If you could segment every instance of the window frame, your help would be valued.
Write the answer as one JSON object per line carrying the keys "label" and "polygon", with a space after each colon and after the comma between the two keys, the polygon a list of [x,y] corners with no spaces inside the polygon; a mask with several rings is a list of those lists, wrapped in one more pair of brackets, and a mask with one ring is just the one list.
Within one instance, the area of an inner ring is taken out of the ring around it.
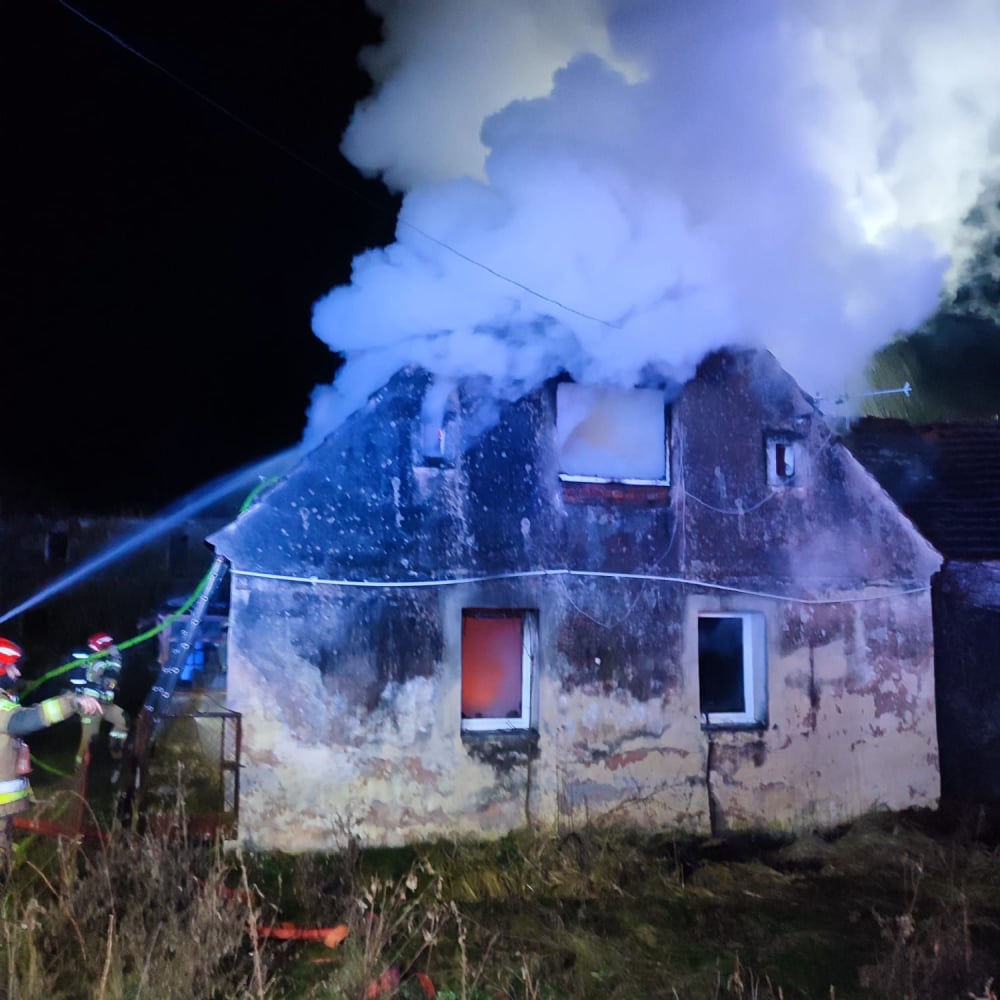
{"label": "window frame", "polygon": [[[555,398],[555,439],[557,460],[559,465],[558,478],[564,482],[595,483],[619,483],[627,485],[652,486],[670,486],[670,421],[669,406],[663,399],[662,390],[644,386],[624,387],[593,385],[564,380],[556,385]],[[560,408],[559,397],[566,387],[592,392],[596,396],[600,393],[616,393],[623,396],[634,393],[651,392],[659,392],[662,403],[662,478],[654,478],[623,476],[613,476],[567,472],[562,469],[563,444],[560,422]]]}
{"label": "window frame", "polygon": [[[766,469],[768,486],[777,488],[786,487],[795,485],[801,456],[801,449],[797,440],[781,435],[769,435],[766,439]],[[791,471],[782,473],[778,467],[779,447],[784,449],[783,463],[787,467],[790,463]]]}
{"label": "window frame", "polygon": [[521,624],[521,713],[517,718],[503,717],[468,718],[461,716],[461,733],[526,732],[533,726],[533,692],[538,644],[537,637],[537,612],[533,609],[509,608],[469,607],[462,609],[462,623],[460,647],[460,704],[465,682],[465,649],[464,636],[466,619],[517,618]]}
{"label": "window frame", "polygon": [[[420,429],[420,442],[419,453],[415,464],[419,467],[450,469],[455,468],[459,449],[459,425],[455,414],[449,414],[436,425],[422,425]],[[430,445],[432,437],[435,443]]]}
{"label": "window frame", "polygon": [[706,618],[721,619],[740,619],[742,624],[741,643],[744,708],[743,712],[703,712],[701,701],[701,648],[700,627],[696,633],[698,681],[698,709],[702,727],[707,729],[730,728],[759,728],[767,724],[768,711],[767,696],[767,656],[765,618],[762,612],[742,611],[700,611],[697,616],[697,623]]}
{"label": "window frame", "polygon": [[425,396],[416,430],[416,440],[414,446],[414,466],[437,469],[454,469],[461,449],[460,401],[453,384],[446,381],[442,386],[432,386]]}

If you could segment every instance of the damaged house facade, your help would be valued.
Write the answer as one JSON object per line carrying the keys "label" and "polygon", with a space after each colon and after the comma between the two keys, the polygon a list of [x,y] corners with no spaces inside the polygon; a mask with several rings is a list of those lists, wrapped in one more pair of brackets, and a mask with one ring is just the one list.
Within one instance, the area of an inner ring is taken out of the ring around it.
{"label": "damaged house facade", "polygon": [[930,580],[942,560],[830,430],[818,408],[768,353],[723,351],[704,359],[693,379],[671,392],[655,384],[628,390],[555,379],[513,403],[491,400],[473,379],[443,389],[422,369],[403,369],[240,517],[208,538],[231,568],[227,701],[244,716],[239,838],[253,847],[289,850],[337,848],[349,834],[365,845],[395,845],[440,837],[496,836],[527,825],[555,828],[596,821],[707,833],[756,828],[792,830],[833,825],[872,809],[934,806],[939,794]]}

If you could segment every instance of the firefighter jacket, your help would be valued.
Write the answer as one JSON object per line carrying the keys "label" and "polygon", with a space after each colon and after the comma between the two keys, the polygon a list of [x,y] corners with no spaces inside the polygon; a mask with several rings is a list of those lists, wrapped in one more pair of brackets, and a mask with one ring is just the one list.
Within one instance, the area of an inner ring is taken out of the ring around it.
{"label": "firefighter jacket", "polygon": [[112,645],[103,658],[88,661],[74,670],[68,678],[75,694],[91,696],[103,705],[102,714],[93,716],[81,715],[81,733],[76,755],[76,763],[81,764],[93,739],[98,737],[102,721],[107,721],[111,726],[110,737],[113,757],[120,756],[128,735],[129,725],[128,716],[115,699],[122,667],[122,659],[118,646]]}
{"label": "firefighter jacket", "polygon": [[112,646],[104,657],[94,660],[88,659],[83,665],[76,667],[70,675],[69,680],[76,693],[91,696],[103,703],[111,704],[114,700],[122,669],[122,658],[117,646]]}
{"label": "firefighter jacket", "polygon": [[63,721],[76,713],[78,704],[77,695],[69,694],[51,698],[29,707],[22,707],[4,692],[0,692],[0,818],[20,813],[29,807],[30,786],[27,777],[29,759],[27,746],[19,737]]}

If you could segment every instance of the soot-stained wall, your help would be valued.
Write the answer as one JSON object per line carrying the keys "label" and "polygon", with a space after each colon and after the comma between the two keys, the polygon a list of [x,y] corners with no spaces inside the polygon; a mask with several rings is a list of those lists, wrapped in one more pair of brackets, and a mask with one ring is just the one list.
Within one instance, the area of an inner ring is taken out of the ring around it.
{"label": "soot-stained wall", "polygon": [[[496,835],[527,824],[545,826],[599,819],[701,831],[835,823],[873,807],[933,804],[938,792],[929,579],[940,561],[873,481],[831,437],[820,412],[768,355],[727,353],[708,360],[693,381],[669,397],[669,484],[567,482],[558,475],[555,384],[499,406],[467,385],[456,390],[449,410],[445,459],[425,456],[427,376],[404,370],[252,508],[210,540],[232,565],[228,697],[245,718],[240,837],[257,846],[299,850],[339,845],[350,834],[367,843],[398,844],[437,836]],[[468,732],[461,727],[462,622],[465,609],[512,609],[527,612],[532,681],[530,725],[507,732]],[[767,710],[751,726],[712,726],[700,708],[699,614],[749,614],[760,616]],[[795,478],[776,486],[768,484],[767,441],[776,436],[796,451]]]}

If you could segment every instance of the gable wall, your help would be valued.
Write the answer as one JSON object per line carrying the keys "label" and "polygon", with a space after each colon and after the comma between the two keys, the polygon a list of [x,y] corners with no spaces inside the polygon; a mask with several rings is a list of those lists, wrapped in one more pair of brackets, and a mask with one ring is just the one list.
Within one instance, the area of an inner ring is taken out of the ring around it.
{"label": "gable wall", "polygon": [[[670,488],[639,489],[559,483],[552,443],[553,396],[544,391],[511,406],[504,420],[461,454],[454,468],[427,469],[402,461],[343,462],[338,476],[318,461],[272,495],[283,505],[249,514],[235,541],[229,657],[230,701],[245,717],[240,836],[256,846],[301,849],[337,845],[350,833],[367,843],[401,843],[434,836],[496,835],[529,823],[563,826],[600,818],[707,832],[758,826],[794,828],[838,822],[871,808],[934,804],[938,787],[928,578],[938,561],[871,480],[830,440],[821,420],[800,429],[811,480],[770,498],[762,469],[764,428],[798,420],[804,404],[787,386],[763,384],[737,367],[702,382],[675,407]],[[461,620],[467,607],[535,609],[539,634],[532,731],[509,734],[463,733],[460,726]],[[765,725],[742,730],[705,730],[699,715],[697,621],[699,611],[759,612],[765,618],[769,715]],[[379,454],[409,454],[419,407],[406,416],[397,404],[392,421],[378,420],[378,436],[391,425],[401,444]],[[475,581],[419,587],[434,575]],[[311,553],[305,567],[288,559],[295,550]],[[346,438],[327,445],[346,456],[352,446]],[[355,550],[344,532],[362,537]]]}

